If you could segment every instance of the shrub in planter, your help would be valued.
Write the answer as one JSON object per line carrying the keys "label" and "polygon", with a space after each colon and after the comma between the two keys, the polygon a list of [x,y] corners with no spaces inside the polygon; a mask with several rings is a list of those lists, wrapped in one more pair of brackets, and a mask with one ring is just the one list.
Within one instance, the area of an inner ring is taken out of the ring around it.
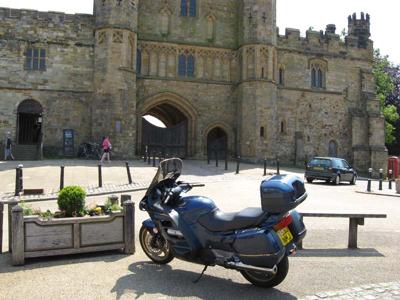
{"label": "shrub in planter", "polygon": [[57,203],[61,211],[64,212],[66,217],[70,217],[83,216],[84,214],[86,193],[81,187],[77,186],[69,186],[62,189],[59,193]]}

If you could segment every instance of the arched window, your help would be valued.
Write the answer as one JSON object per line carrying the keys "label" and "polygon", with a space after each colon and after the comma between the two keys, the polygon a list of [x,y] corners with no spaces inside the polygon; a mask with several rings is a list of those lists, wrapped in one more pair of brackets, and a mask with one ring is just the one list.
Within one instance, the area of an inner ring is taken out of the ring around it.
{"label": "arched window", "polygon": [[284,70],[283,68],[279,68],[279,85],[284,85]]}
{"label": "arched window", "polygon": [[317,83],[316,76],[317,78],[316,69],[314,68],[312,68],[311,73],[311,83],[312,87],[317,87]]}
{"label": "arched window", "polygon": [[178,75],[181,76],[194,77],[195,73],[195,58],[191,53],[190,55],[180,54],[178,58]]}
{"label": "arched window", "polygon": [[322,89],[325,88],[325,74],[327,69],[327,65],[326,62],[317,60],[319,61],[312,62],[310,63],[311,73],[311,87],[314,88],[318,88]]}
{"label": "arched window", "polygon": [[186,56],[184,54],[180,54],[178,60],[178,75],[181,76],[186,76]]}
{"label": "arched window", "polygon": [[195,17],[196,15],[196,0],[181,0],[181,16],[186,17],[186,16]]}
{"label": "arched window", "polygon": [[136,70],[137,74],[141,74],[141,62],[142,58],[141,51],[140,49],[137,49],[137,55],[136,66]]}
{"label": "arched window", "polygon": [[318,82],[317,86],[318,88],[322,88],[323,86],[323,73],[321,69],[318,69]]}
{"label": "arched window", "polygon": [[187,17],[186,16],[188,15],[188,1],[186,0],[181,0],[181,16]]}
{"label": "arched window", "polygon": [[189,15],[191,17],[195,17],[196,15],[196,0],[190,0]]}
{"label": "arched window", "polygon": [[189,55],[187,61],[187,76],[192,77],[194,77],[194,73],[195,59],[193,55]]}

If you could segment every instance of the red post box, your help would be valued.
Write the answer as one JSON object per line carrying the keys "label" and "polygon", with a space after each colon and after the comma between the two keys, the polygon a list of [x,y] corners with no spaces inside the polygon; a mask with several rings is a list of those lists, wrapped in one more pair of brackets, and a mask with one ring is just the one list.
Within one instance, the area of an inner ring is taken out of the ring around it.
{"label": "red post box", "polygon": [[388,158],[388,167],[387,172],[389,178],[390,174],[389,176],[390,173],[389,170],[393,171],[392,172],[392,177],[393,179],[397,178],[400,174],[399,175],[400,169],[400,158],[395,156],[393,156]]}

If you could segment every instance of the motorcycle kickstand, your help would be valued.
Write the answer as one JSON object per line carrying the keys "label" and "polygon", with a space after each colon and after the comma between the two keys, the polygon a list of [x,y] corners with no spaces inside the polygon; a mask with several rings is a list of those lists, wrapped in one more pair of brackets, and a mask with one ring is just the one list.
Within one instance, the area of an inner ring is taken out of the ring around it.
{"label": "motorcycle kickstand", "polygon": [[207,266],[206,264],[203,270],[197,279],[196,279],[192,282],[196,284],[197,283],[198,283],[207,269],[208,268],[208,264]]}

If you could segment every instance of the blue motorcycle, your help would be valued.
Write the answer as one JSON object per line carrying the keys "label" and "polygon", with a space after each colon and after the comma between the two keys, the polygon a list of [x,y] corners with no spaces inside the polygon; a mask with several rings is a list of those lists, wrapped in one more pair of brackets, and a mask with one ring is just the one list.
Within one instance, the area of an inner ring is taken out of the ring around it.
{"label": "blue motorcycle", "polygon": [[200,196],[188,196],[184,194],[194,187],[204,185],[186,183],[177,181],[182,171],[182,160],[174,158],[162,161],[155,176],[139,206],[142,211],[147,211],[150,216],[148,220],[144,221],[140,231],[139,239],[144,252],[152,261],[158,264],[168,264],[174,257],[187,261],[204,265],[204,269],[197,281],[201,278],[208,266],[218,265],[228,269],[238,270],[248,281],[257,286],[268,288],[274,287],[283,281],[288,273],[289,265],[288,256],[295,253],[297,243],[303,239],[306,233],[306,229],[299,214],[293,209],[305,200],[307,196],[304,186],[304,182],[298,177],[289,175],[278,175],[262,181],[260,189],[261,195],[261,208],[247,208],[237,213],[225,213],[219,210],[212,199]]}

